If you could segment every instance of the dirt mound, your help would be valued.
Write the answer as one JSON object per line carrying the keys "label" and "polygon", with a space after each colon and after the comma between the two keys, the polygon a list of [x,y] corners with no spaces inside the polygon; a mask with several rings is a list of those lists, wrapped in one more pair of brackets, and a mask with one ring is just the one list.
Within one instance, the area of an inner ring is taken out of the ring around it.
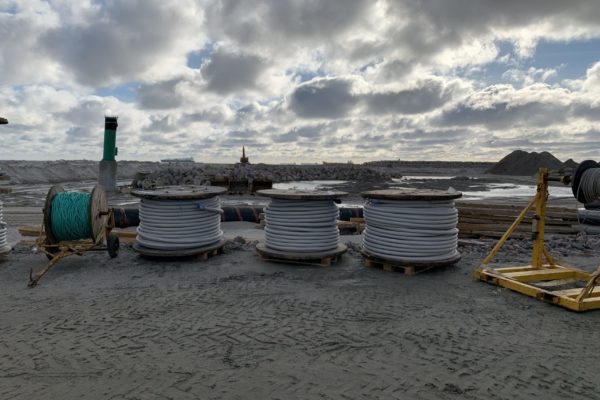
{"label": "dirt mound", "polygon": [[540,167],[545,167],[551,170],[559,169],[564,167],[563,163],[549,152],[543,152],[539,153],[535,152],[528,152],[520,150],[515,150],[486,171],[486,173],[500,175],[508,175],[527,176],[534,175]]}
{"label": "dirt mound", "polygon": [[564,162],[563,164],[564,168],[572,169],[576,169],[579,165],[580,164],[576,162],[571,158]]}

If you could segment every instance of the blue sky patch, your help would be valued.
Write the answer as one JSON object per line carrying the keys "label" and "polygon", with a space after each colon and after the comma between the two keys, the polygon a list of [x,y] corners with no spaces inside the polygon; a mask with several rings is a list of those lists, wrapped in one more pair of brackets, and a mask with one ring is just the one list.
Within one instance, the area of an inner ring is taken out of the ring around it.
{"label": "blue sky patch", "polygon": [[187,65],[189,68],[198,69],[209,59],[212,54],[216,49],[215,42],[209,42],[201,49],[188,53],[187,58]]}
{"label": "blue sky patch", "polygon": [[136,92],[140,85],[140,83],[135,81],[124,84],[112,87],[107,87],[99,88],[95,90],[95,94],[99,96],[106,97],[111,96],[116,98],[124,102],[135,102]]}

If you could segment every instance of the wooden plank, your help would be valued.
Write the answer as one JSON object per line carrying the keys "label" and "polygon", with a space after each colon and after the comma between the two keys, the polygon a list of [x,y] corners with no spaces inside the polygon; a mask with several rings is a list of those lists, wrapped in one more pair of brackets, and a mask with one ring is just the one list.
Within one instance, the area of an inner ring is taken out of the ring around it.
{"label": "wooden plank", "polygon": [[[473,224],[463,223],[459,222],[458,227],[459,230],[472,231],[505,231],[511,226],[508,224]],[[575,231],[572,227],[568,226],[551,226],[545,225],[545,233],[559,233],[568,234],[575,233]],[[531,226],[521,225],[516,228],[515,232],[531,232]]]}
{"label": "wooden plank", "polygon": [[[513,221],[500,220],[494,219],[483,219],[463,218],[459,218],[458,223],[460,225],[466,226],[473,225],[485,225],[509,227]],[[573,226],[577,225],[577,222],[560,221],[555,223],[551,221],[551,222],[544,225],[549,228],[563,229],[563,230],[567,229],[571,231],[575,231],[577,229]],[[533,225],[529,222],[521,222],[517,227],[517,228],[531,231]]]}
{"label": "wooden plank", "polygon": [[[474,237],[476,238],[481,237],[496,238],[500,238],[504,235],[505,231],[494,232],[488,231],[459,231],[459,237],[463,238],[470,237]],[[511,236],[511,238],[526,239],[531,237],[531,234],[529,233],[514,232]]]}
{"label": "wooden plank", "polygon": [[[516,217],[506,216],[507,217],[499,216],[491,216],[487,217],[483,216],[467,215],[459,215],[458,219],[459,223],[486,223],[495,222],[506,223],[510,224],[514,221]],[[576,219],[570,220],[566,220],[552,219],[546,218],[546,225],[555,226],[570,226],[578,222]],[[525,218],[521,223],[521,225],[531,227],[532,218]]]}
{"label": "wooden plank", "polygon": [[511,272],[502,274],[510,279],[514,279],[521,282],[546,281],[552,280],[567,279],[576,277],[575,271],[563,269],[555,269],[557,268],[549,269],[545,268],[539,270],[529,271]]}
{"label": "wooden plank", "polygon": [[[459,213],[470,214],[493,215],[502,215],[507,216],[518,215],[523,208],[523,207],[512,209],[508,209],[500,207],[490,208],[461,207],[456,207]],[[578,212],[574,210],[569,212],[561,211],[548,211],[549,215],[553,218],[577,218]],[[535,210],[530,210],[526,215],[531,216],[535,214]]]}
{"label": "wooden plank", "polygon": [[[519,213],[524,207],[518,207],[508,208],[503,206],[483,207],[466,207],[460,205],[456,207],[459,212],[474,212],[484,214],[494,214],[496,213],[506,215],[514,215]],[[567,216],[577,216],[579,211],[575,209],[567,210],[555,210],[549,209],[548,211],[550,215],[558,216],[562,217]],[[527,213],[533,215],[536,211],[531,210]]]}
{"label": "wooden plank", "polygon": [[[484,202],[486,203],[471,201],[467,202],[463,201],[457,201],[455,204],[457,208],[473,208],[496,209],[516,210],[520,211],[526,206],[528,201],[524,201],[519,204],[507,204]],[[550,206],[546,208],[548,212],[570,213],[575,213],[577,212],[576,208],[562,207],[554,206]]]}
{"label": "wooden plank", "polygon": [[[459,235],[464,237],[465,235],[478,236],[484,236],[488,237],[493,238],[501,237],[506,231],[506,229],[499,229],[492,227],[483,227],[475,229],[470,228],[466,228],[463,226],[459,226]],[[526,230],[516,230],[511,236],[511,238],[531,238],[531,232]],[[546,234],[551,234],[570,235],[576,233],[572,231],[560,230],[550,230],[546,230]]]}
{"label": "wooden plank", "polygon": [[18,227],[18,232],[23,236],[39,236],[41,232],[41,228],[39,227],[28,226]]}
{"label": "wooden plank", "polygon": [[[509,215],[497,214],[493,215],[489,214],[471,213],[462,213],[462,212],[458,214],[458,219],[461,221],[475,220],[480,221],[497,221],[508,222],[512,223],[517,217],[517,215]],[[547,216],[546,220],[548,224],[565,225],[573,224],[579,222],[579,218],[568,218]],[[521,223],[524,224],[531,224],[533,219],[533,215],[526,215]]]}
{"label": "wooden plank", "polygon": [[[29,226],[24,226],[18,228],[19,233],[23,236],[30,237],[36,237],[40,235],[41,231],[41,227]],[[112,229],[111,233],[116,235],[121,239],[135,239],[137,236],[137,232],[133,231],[121,230],[116,228]]]}

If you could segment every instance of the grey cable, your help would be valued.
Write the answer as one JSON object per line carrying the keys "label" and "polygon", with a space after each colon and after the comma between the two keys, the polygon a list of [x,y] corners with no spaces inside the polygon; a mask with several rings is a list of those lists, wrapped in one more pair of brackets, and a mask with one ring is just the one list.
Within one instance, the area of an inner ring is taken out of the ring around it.
{"label": "grey cable", "polygon": [[4,248],[8,246],[7,239],[7,226],[5,222],[3,220],[3,204],[0,200],[0,251],[4,249]]}
{"label": "grey cable", "polygon": [[137,229],[137,242],[144,247],[161,250],[182,250],[202,247],[217,243],[224,237],[220,227],[221,216],[222,212],[218,196],[209,199],[197,200],[156,200],[142,199],[140,203],[140,223]]}
{"label": "grey cable", "polygon": [[339,232],[337,227],[338,209],[332,200],[290,200],[273,198],[265,210],[265,241],[266,247],[279,251],[304,253],[313,252],[323,252],[334,250],[338,247]]}
{"label": "grey cable", "polygon": [[363,242],[364,249],[370,254],[394,261],[434,262],[447,260],[457,256],[458,231],[457,227],[458,219],[458,212],[454,206],[454,201],[409,201],[370,199],[365,203],[364,211],[366,225]]}
{"label": "grey cable", "polygon": [[583,194],[585,199],[585,203],[589,203],[594,201],[600,199],[600,168],[592,168],[587,170],[582,174],[579,186],[577,190]]}

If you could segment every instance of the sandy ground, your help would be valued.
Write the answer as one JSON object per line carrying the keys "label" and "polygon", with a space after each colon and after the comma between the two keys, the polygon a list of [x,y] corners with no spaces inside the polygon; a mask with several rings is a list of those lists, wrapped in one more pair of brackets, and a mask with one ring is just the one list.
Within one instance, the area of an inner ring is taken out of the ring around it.
{"label": "sandy ground", "polygon": [[[47,258],[19,245],[0,266],[0,399],[395,399],[515,399],[537,397],[548,399],[600,399],[600,366],[593,351],[600,338],[600,311],[577,314],[474,280],[472,273],[493,242],[483,241],[459,248],[464,257],[456,267],[437,270],[412,277],[364,268],[357,249],[362,236],[342,236],[352,249],[332,268],[267,263],[259,258],[253,246],[264,234],[250,223],[224,223],[224,229],[230,241],[224,254],[206,261],[154,261],[141,258],[125,245],[118,259],[111,259],[103,252],[65,259],[32,290],[26,287],[29,270],[43,268]],[[40,224],[42,203],[48,184],[15,186],[15,193],[4,196],[10,243],[19,242],[18,226]],[[572,263],[591,271],[600,260],[600,248],[590,251],[588,246],[567,259]],[[520,245],[510,243],[510,254],[502,253],[498,260],[504,265],[528,263],[528,255]],[[225,197],[226,202],[256,202],[255,197]],[[110,197],[111,204],[128,204],[130,197]],[[574,246],[556,246],[559,254],[570,254]],[[70,191],[88,184],[74,183]]]}
{"label": "sandy ground", "polygon": [[[259,259],[252,244],[232,241],[223,255],[205,261],[161,262],[143,259],[124,246],[118,258],[111,261],[104,252],[66,259],[33,289],[26,289],[28,270],[44,267],[47,258],[18,246],[1,265],[0,304],[0,399],[376,399],[411,398],[428,399],[516,399],[537,397],[547,399],[600,399],[600,367],[595,346],[600,340],[600,311],[577,314],[474,280],[471,275],[489,244],[462,246],[463,260],[456,266],[411,277],[363,267],[358,253],[350,250],[339,263],[329,268],[268,263]],[[227,237],[245,236],[249,241],[262,238],[262,232],[249,223],[224,223]],[[527,262],[526,254],[500,257],[503,262]],[[584,254],[570,261],[589,266],[590,258]],[[342,240],[358,243],[361,236],[344,236]]]}

